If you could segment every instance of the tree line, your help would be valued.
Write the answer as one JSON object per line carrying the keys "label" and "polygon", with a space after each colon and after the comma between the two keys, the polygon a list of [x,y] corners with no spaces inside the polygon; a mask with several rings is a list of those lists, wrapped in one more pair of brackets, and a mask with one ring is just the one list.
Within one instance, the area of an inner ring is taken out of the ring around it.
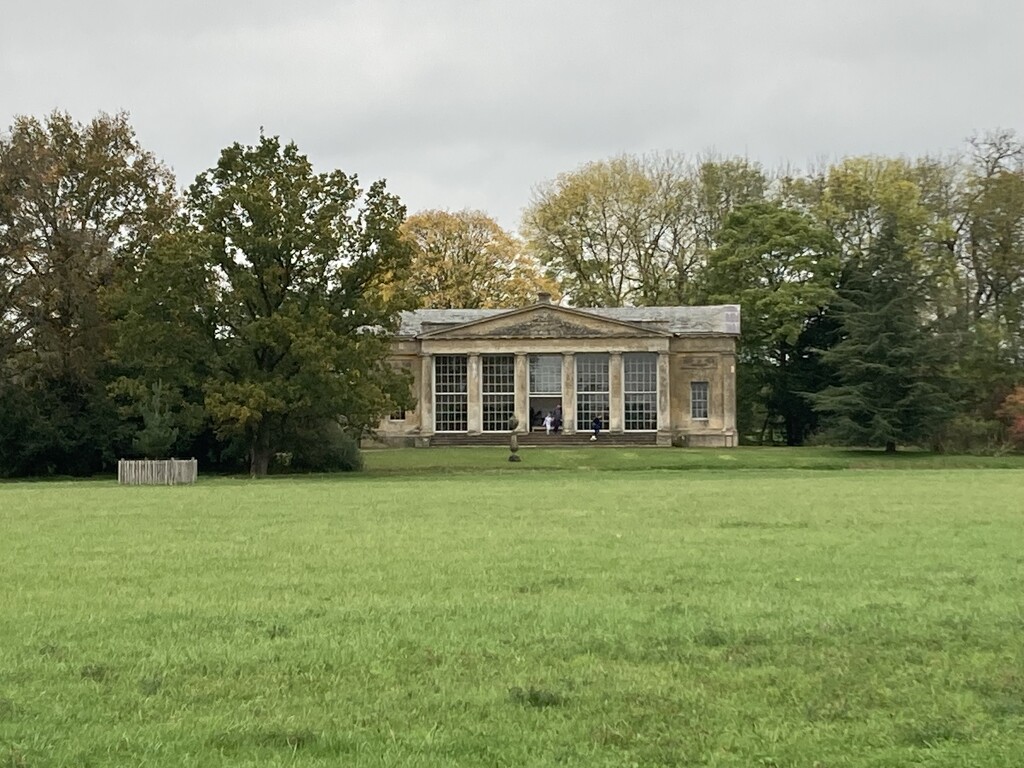
{"label": "tree line", "polygon": [[264,135],[252,146],[233,144],[180,195],[167,168],[140,146],[126,115],[100,116],[85,125],[57,112],[44,120],[20,117],[0,142],[0,367],[0,472],[9,475],[97,472],[111,467],[120,456],[196,456],[203,464],[265,475],[274,459],[307,469],[353,467],[359,462],[354,440],[391,408],[407,404],[408,381],[387,365],[389,338],[406,295],[382,291],[383,283],[408,269],[411,249],[400,232],[406,210],[381,181],[363,188],[356,177],[339,171],[318,174],[295,146]]}
{"label": "tree line", "polygon": [[797,444],[814,439],[862,445],[918,444],[953,450],[994,449],[1024,433],[1022,306],[1024,299],[1024,146],[1012,132],[975,137],[955,158],[849,158],[806,171],[768,170],[746,159],[678,155],[623,156],[590,163],[536,187],[517,236],[480,211],[425,211],[410,215],[382,181],[366,186],[342,171],[317,172],[296,146],[262,134],[254,145],[233,144],[183,192],[164,164],[140,146],[127,115],[101,115],[84,124],[59,111],[42,119],[20,116],[0,138],[0,475],[85,474],[109,469],[119,456],[195,455],[207,465],[265,474],[274,461],[305,470],[358,466],[355,441],[392,409],[412,406],[406,374],[387,365],[388,344],[400,310],[416,307],[514,307],[530,303],[541,289],[577,306],[737,303],[742,306],[738,401],[741,434],[746,441]]}
{"label": "tree line", "polygon": [[740,303],[743,311],[738,378],[739,429],[744,440],[798,445],[810,440],[883,447],[913,444],[948,450],[998,450],[1021,437],[1024,363],[1024,147],[1015,133],[1002,131],[972,138],[959,156],[918,158],[852,157],[803,172],[781,169],[771,172],[743,158],[687,158],[681,155],[625,156],[591,163],[539,187],[523,218],[525,245],[580,305]]}

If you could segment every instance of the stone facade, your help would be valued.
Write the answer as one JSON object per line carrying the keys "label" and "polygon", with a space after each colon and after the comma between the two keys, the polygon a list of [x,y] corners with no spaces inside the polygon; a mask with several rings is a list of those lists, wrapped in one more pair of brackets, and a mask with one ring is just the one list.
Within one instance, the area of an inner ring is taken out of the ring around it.
{"label": "stone facade", "polygon": [[441,434],[450,442],[459,437],[506,433],[508,416],[516,415],[522,432],[538,429],[544,414],[560,415],[562,432],[567,435],[590,431],[593,415],[601,417],[603,431],[613,434],[649,433],[652,443],[726,447],[736,446],[736,349],[739,332],[739,306],[575,309],[556,306],[543,296],[538,303],[516,310],[420,310],[404,313],[394,341],[393,362],[412,373],[416,408],[393,414],[379,425],[377,439],[387,444],[427,446]]}

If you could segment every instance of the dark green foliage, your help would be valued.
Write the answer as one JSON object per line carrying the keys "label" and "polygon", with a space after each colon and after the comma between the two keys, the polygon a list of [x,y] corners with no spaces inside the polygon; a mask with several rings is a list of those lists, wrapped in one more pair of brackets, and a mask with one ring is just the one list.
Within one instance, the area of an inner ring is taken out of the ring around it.
{"label": "dark green foliage", "polygon": [[211,435],[203,403],[203,383],[211,375],[215,332],[195,309],[209,302],[214,290],[211,278],[194,257],[195,237],[180,220],[174,220],[138,263],[106,295],[106,302],[115,321],[111,355],[119,375],[109,384],[109,390],[121,405],[122,418],[134,421],[152,407],[153,387],[159,385],[161,407],[174,417],[172,427],[178,430],[176,441],[186,455],[208,458]]}
{"label": "dark green foliage", "polygon": [[161,380],[152,386],[150,400],[142,407],[142,417],[144,425],[133,441],[133,447],[146,458],[160,459],[169,457],[173,446],[178,436],[178,429],[173,426],[174,417],[164,402],[164,386]]}
{"label": "dark green foliage", "polygon": [[359,449],[358,440],[335,421],[327,420],[296,432],[291,441],[289,470],[302,472],[357,471],[363,469],[363,457]]}
{"label": "dark green foliage", "polygon": [[742,330],[739,353],[738,385],[739,399],[738,427],[741,435],[756,436],[757,442],[774,441],[772,434],[777,426],[786,445],[800,445],[816,425],[814,415],[800,392],[814,389],[822,376],[820,361],[812,350],[830,331],[824,309],[833,300],[835,277],[839,267],[834,238],[808,216],[773,203],[754,203],[737,208],[724,219],[717,248],[710,256],[705,276],[707,297],[713,302],[741,304]]}
{"label": "dark green foliage", "polygon": [[406,380],[384,363],[391,347],[387,331],[393,327],[399,305],[383,299],[379,288],[385,277],[406,265],[410,248],[398,235],[405,208],[377,181],[364,193],[355,178],[338,171],[315,175],[307,158],[292,144],[282,145],[277,138],[262,136],[255,146],[232,145],[223,151],[218,165],[198,177],[185,202],[188,223],[195,236],[190,258],[208,278],[194,300],[201,327],[208,329],[209,372],[203,381],[203,405],[222,441],[241,437],[248,446],[250,474],[266,475],[273,455],[287,449],[289,441],[305,428],[342,416],[355,436],[375,425],[393,404],[407,398]]}
{"label": "dark green foliage", "polygon": [[354,178],[337,171],[318,175],[293,144],[284,146],[275,138],[263,137],[255,147],[231,146],[223,152],[219,165],[198,177],[186,201],[186,217],[173,225],[112,302],[120,311],[117,359],[126,372],[113,388],[131,409],[149,397],[149,383],[164,380],[166,403],[194,454],[222,467],[245,464],[253,475],[265,475],[275,454],[295,456],[294,469],[358,468],[358,455],[324,426],[341,417],[354,436],[376,423],[392,403],[407,400],[407,380],[384,364],[398,304],[381,299],[377,286],[409,256],[397,234],[404,209],[378,182],[364,194]]}
{"label": "dark green foliage", "polygon": [[931,447],[938,451],[950,453],[992,455],[1001,453],[1008,449],[1009,443],[1006,427],[999,420],[979,418],[965,413],[955,415],[944,424],[942,428],[931,440]]}
{"label": "dark green foliage", "polygon": [[5,391],[0,397],[16,413],[0,436],[0,455],[15,456],[2,470],[16,474],[90,473],[112,465],[128,434],[106,389],[113,375],[108,359],[113,327],[102,297],[148,246],[172,210],[173,180],[153,156],[142,150],[125,115],[102,115],[87,124],[75,123],[67,114],[55,113],[42,120],[18,117],[9,134],[0,138],[0,373]]}
{"label": "dark green foliage", "polygon": [[838,383],[810,396],[817,411],[824,416],[826,426],[825,439],[841,444],[865,445],[895,450],[898,444],[921,444],[936,435],[951,413],[951,358],[949,346],[925,315],[925,284],[894,222],[890,222],[863,261],[852,266],[841,289],[837,309],[841,341],[823,354],[823,361],[835,369]]}

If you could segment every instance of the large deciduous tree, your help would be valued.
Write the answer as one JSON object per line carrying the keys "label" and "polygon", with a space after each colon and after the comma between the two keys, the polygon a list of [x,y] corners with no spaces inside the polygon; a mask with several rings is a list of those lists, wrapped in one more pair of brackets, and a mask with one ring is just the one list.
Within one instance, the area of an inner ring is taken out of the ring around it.
{"label": "large deciduous tree", "polygon": [[690,302],[699,297],[695,285],[723,218],[735,207],[762,198],[766,181],[759,168],[745,161],[705,159],[694,163],[674,154],[656,156],[624,156],[588,164],[539,187],[524,215],[523,227],[530,250],[562,282],[564,290],[578,306],[603,306],[678,304]]}
{"label": "large deciduous tree", "polygon": [[0,431],[0,463],[5,471],[20,473],[95,471],[112,458],[120,427],[115,406],[108,396],[106,362],[111,336],[111,322],[102,299],[105,293],[147,248],[174,210],[173,180],[168,170],[140,146],[126,115],[101,115],[84,125],[57,111],[43,120],[20,116],[0,142],[0,397],[0,409],[10,421]]}
{"label": "large deciduous tree", "polygon": [[972,324],[992,339],[993,362],[1000,370],[1001,378],[1006,378],[1007,369],[1020,369],[1024,364],[1024,145],[1015,135],[1003,132],[976,139],[972,143],[973,153],[963,181],[960,201],[961,221],[957,234],[956,251],[964,280],[966,315]]}
{"label": "large deciduous tree", "polygon": [[675,247],[672,225],[676,216],[671,204],[683,197],[677,189],[681,178],[674,162],[668,158],[656,160],[622,156],[610,160],[590,163],[575,172],[562,174],[552,182],[539,188],[524,216],[524,231],[531,250],[550,272],[560,277],[564,289],[578,306],[618,306],[650,302],[644,300],[656,291]]}
{"label": "large deciduous tree", "polygon": [[378,181],[363,192],[356,178],[339,171],[318,174],[297,147],[263,135],[255,146],[232,145],[223,151],[217,165],[199,176],[187,196],[185,209],[195,242],[195,254],[207,278],[195,299],[201,326],[208,331],[212,360],[203,384],[205,407],[221,438],[244,440],[253,476],[264,475],[275,452],[285,451],[324,424],[340,419],[353,437],[374,424],[396,403],[406,403],[408,383],[385,363],[398,306],[381,292],[381,280],[406,268],[410,250],[398,231],[405,214],[402,204]]}
{"label": "large deciduous tree", "polygon": [[738,208],[725,218],[718,238],[719,244],[710,256],[705,278],[710,301],[741,304],[743,322],[740,350],[739,388],[747,423],[756,416],[762,424],[740,423],[741,432],[748,433],[760,426],[761,437],[776,418],[781,419],[788,445],[800,445],[816,425],[810,405],[799,393],[815,388],[821,376],[813,346],[819,339],[823,313],[833,300],[839,263],[834,238],[805,214],[785,209],[777,203],[753,203]]}
{"label": "large deciduous tree", "polygon": [[494,219],[479,211],[457,211],[427,210],[410,216],[402,225],[402,234],[413,246],[412,260],[408,274],[400,278],[402,285],[423,308],[507,308],[523,306],[536,300],[538,292],[558,292],[554,281],[544,276],[537,262],[525,252],[522,242],[505,231]]}

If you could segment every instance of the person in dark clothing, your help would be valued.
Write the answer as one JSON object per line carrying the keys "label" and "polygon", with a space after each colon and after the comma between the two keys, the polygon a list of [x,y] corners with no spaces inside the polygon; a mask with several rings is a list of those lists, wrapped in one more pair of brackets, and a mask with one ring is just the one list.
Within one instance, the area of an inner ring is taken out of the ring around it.
{"label": "person in dark clothing", "polygon": [[562,408],[559,403],[555,408],[553,415],[553,427],[555,432],[557,433],[561,431],[562,423]]}
{"label": "person in dark clothing", "polygon": [[593,434],[591,438],[592,441],[596,441],[601,430],[602,426],[602,421],[600,416],[595,416],[592,422],[592,426]]}

